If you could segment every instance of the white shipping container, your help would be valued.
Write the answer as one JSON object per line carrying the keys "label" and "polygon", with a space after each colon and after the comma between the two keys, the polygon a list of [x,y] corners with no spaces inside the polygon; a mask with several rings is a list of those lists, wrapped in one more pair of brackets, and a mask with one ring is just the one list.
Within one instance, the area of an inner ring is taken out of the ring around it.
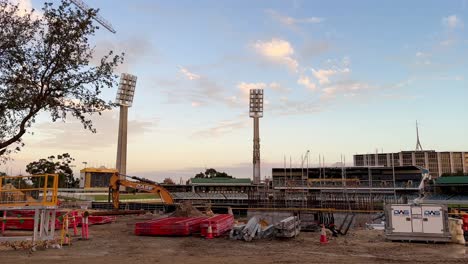
{"label": "white shipping container", "polygon": [[387,221],[386,222],[385,230],[386,238],[390,240],[426,241],[441,242],[449,242],[451,237],[448,226],[448,214],[446,206],[442,205],[422,204],[395,204],[393,205],[387,205],[385,211]]}

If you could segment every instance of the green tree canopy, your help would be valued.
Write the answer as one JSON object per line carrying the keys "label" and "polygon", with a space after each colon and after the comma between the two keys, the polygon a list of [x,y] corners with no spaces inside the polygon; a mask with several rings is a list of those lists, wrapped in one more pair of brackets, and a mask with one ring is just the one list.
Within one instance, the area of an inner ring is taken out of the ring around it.
{"label": "green tree canopy", "polygon": [[[73,171],[70,166],[74,159],[67,153],[65,153],[56,157],[54,156],[50,156],[44,160],[44,158],[37,161],[32,162],[27,165],[26,170],[30,175],[37,174],[58,174],[59,182],[59,188],[79,188],[79,179],[75,179],[73,176]],[[36,178],[32,178],[33,182],[37,185]]]}
{"label": "green tree canopy", "polygon": [[204,173],[202,172],[196,174],[195,177],[196,178],[214,178],[218,177],[233,178],[232,176],[227,174],[228,173],[223,172],[219,172],[212,168],[208,168],[210,169],[206,169],[206,170]]}

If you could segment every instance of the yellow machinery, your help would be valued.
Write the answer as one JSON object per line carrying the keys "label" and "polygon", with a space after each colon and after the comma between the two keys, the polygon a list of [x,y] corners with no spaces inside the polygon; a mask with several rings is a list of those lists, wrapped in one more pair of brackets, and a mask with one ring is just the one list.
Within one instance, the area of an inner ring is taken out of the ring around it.
{"label": "yellow machinery", "polygon": [[110,169],[102,167],[103,168],[98,168],[88,167],[80,170],[80,187],[84,189],[91,190],[96,190],[98,189],[107,190],[111,178],[113,174],[119,172],[115,169]]}
{"label": "yellow machinery", "polygon": [[42,174],[44,175],[20,176],[0,176],[0,207],[13,207],[36,206],[57,206],[58,174]]}
{"label": "yellow machinery", "polygon": [[[163,187],[155,182],[145,179],[140,178],[135,176],[130,176],[122,175],[116,172],[112,176],[110,180],[109,191],[111,193],[114,209],[119,209],[119,204],[120,186],[129,187],[138,190],[150,193],[158,194],[162,201],[166,204],[174,204],[173,199],[169,191],[168,191]],[[137,181],[131,181],[126,179],[127,177]]]}

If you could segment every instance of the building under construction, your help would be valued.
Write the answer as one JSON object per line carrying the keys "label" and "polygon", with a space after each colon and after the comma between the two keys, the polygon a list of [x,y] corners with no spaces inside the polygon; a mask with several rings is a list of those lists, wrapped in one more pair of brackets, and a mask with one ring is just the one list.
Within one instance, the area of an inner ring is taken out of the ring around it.
{"label": "building under construction", "polygon": [[334,208],[368,210],[381,209],[384,203],[395,202],[404,202],[418,197],[420,184],[424,174],[429,172],[425,169],[415,166],[399,166],[394,168],[388,167],[335,167],[313,168],[273,168],[271,185],[273,197],[267,198],[267,200],[275,200],[275,206],[314,208]]}
{"label": "building under construction", "polygon": [[439,177],[443,175],[456,174],[460,175],[468,173],[468,152],[437,152],[433,150],[423,151],[422,149],[417,151],[403,151],[395,153],[355,154],[354,157],[354,166],[361,166],[359,167],[368,166],[386,167],[399,166],[410,166],[410,165],[423,167],[428,169],[431,176],[434,177]]}

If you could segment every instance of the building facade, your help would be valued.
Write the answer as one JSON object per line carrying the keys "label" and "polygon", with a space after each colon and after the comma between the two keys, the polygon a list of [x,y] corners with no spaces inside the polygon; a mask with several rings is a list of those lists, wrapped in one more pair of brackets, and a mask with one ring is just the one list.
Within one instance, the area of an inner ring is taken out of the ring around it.
{"label": "building facade", "polygon": [[362,167],[365,166],[391,167],[398,166],[419,166],[428,169],[431,176],[434,177],[439,177],[445,174],[468,174],[468,152],[437,152],[433,150],[428,151],[404,151],[396,153],[386,153],[364,154],[360,154],[354,155],[354,166]]}

